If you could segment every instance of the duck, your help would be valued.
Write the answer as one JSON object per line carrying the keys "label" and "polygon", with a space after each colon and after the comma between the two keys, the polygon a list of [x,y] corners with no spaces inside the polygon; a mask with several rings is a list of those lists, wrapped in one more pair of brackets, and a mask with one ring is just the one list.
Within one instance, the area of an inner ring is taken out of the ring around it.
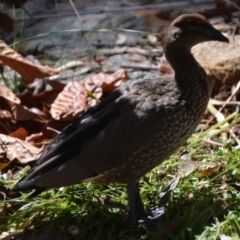
{"label": "duck", "polygon": [[206,73],[191,53],[191,48],[199,43],[210,41],[229,42],[228,38],[212,26],[205,17],[197,13],[182,15],[173,20],[166,33],[163,42],[163,49],[166,58],[174,72],[154,79],[142,79],[130,81],[112,92],[94,107],[90,109],[68,126],[46,146],[36,163],[29,173],[14,186],[13,191],[35,190],[30,196],[34,197],[46,189],[67,186],[83,182],[95,182],[105,184],[116,182],[126,185],[129,209],[127,223],[132,226],[137,226],[139,220],[145,213],[139,190],[139,182],[141,177],[170,157],[178,148],[182,146],[195,130],[201,120],[210,98],[213,84],[208,78]]}

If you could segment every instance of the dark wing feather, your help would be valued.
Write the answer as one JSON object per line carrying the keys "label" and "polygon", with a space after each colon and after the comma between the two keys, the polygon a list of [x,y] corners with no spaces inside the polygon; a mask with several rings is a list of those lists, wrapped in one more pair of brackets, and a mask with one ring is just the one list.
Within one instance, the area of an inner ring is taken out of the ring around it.
{"label": "dark wing feather", "polygon": [[[81,146],[86,140],[94,138],[94,135],[97,135],[100,130],[112,119],[118,116],[119,112],[118,111],[119,108],[115,107],[117,99],[123,95],[123,91],[127,91],[128,87],[126,86],[122,88],[114,91],[107,97],[96,106],[88,111],[77,120],[72,123],[65,128],[57,137],[53,139],[47,147],[45,147],[42,153],[35,166],[29,174],[23,179],[17,183],[13,190],[18,191],[36,188],[32,180],[36,177],[45,173],[63,164],[72,159],[80,154],[81,150]],[[78,146],[73,146],[74,143]]]}
{"label": "dark wing feather", "polygon": [[[78,119],[66,127],[58,136],[54,138],[48,146],[44,148],[43,152],[38,160],[38,165],[45,161],[49,159],[62,152],[66,152],[70,148],[72,148],[72,141],[77,140],[79,146],[88,138],[96,134],[98,129],[99,129],[110,120],[113,116],[118,114],[116,108],[114,107],[116,103],[115,101],[122,95],[121,89],[119,89],[114,91],[110,94],[96,106],[89,110]],[[81,136],[81,138],[78,137]]]}

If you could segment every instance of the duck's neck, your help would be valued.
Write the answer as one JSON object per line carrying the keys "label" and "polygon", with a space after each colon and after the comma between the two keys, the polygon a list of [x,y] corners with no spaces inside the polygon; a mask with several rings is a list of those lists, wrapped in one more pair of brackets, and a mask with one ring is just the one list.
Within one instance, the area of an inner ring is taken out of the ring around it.
{"label": "duck's neck", "polygon": [[172,46],[169,48],[165,48],[165,54],[166,58],[174,70],[175,74],[175,79],[179,87],[182,89],[186,88],[186,86],[188,90],[190,85],[191,87],[192,88],[200,88],[199,90],[203,89],[202,90],[207,93],[206,94],[210,95],[212,87],[212,84],[208,79],[205,72],[195,59],[190,50],[190,49],[181,48]]}
{"label": "duck's neck", "polygon": [[165,48],[165,54],[166,58],[176,73],[177,72],[187,71],[191,70],[193,68],[199,67],[199,65],[191,53],[190,49],[181,48],[179,47],[174,47],[172,44],[172,46]]}

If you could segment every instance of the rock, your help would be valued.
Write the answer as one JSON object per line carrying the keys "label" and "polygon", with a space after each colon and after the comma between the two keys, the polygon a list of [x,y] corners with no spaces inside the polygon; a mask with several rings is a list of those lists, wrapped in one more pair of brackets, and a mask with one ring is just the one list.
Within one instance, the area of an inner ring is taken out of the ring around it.
{"label": "rock", "polygon": [[[60,59],[58,58],[71,59],[76,58],[81,56],[88,51],[94,51],[103,47],[113,47],[118,39],[119,33],[118,31],[112,31],[112,29],[129,29],[143,31],[146,29],[144,21],[129,13],[105,13],[101,14],[92,14],[81,16],[81,23],[77,20],[76,16],[63,17],[60,22],[58,18],[43,20],[38,23],[38,28],[34,25],[24,29],[22,34],[22,38],[27,38],[31,36],[36,36],[41,33],[40,30],[45,33],[58,32],[59,30],[59,33],[50,34],[45,37],[37,38],[25,42],[20,45],[20,50],[23,54],[36,53],[40,53],[45,55],[45,57],[52,59]],[[131,46],[146,43],[146,40],[142,38],[139,34],[127,32],[121,33],[126,37],[124,44],[126,46]],[[67,31],[70,29],[74,29],[77,31]],[[84,32],[80,32],[81,29],[87,30]],[[104,28],[104,32],[100,30]]]}
{"label": "rock", "polygon": [[240,35],[235,35],[234,38],[230,35],[228,35],[230,42],[229,44],[218,42],[206,42],[198,45],[194,47],[192,51],[194,55],[202,67],[207,71],[208,77],[215,81],[214,88],[214,92],[218,92],[219,88],[223,85],[228,85],[232,86],[238,82],[240,78],[240,64],[239,66],[240,58]]}
{"label": "rock", "polygon": [[[106,31],[100,32],[96,32],[96,30],[103,29],[107,30],[116,29],[129,29],[143,31],[161,32],[171,19],[184,12],[191,12],[196,11],[196,6],[190,4],[186,7],[172,7],[168,2],[161,0],[127,0],[123,1],[111,0],[91,0],[75,1],[74,3],[77,10],[80,11],[80,21],[74,12],[68,0],[60,0],[56,8],[55,1],[37,0],[27,1],[24,7],[37,22],[33,22],[30,18],[25,21],[23,26],[22,21],[15,21],[19,23],[19,30],[14,31],[21,33],[21,39],[32,38],[31,40],[20,44],[20,50],[24,55],[36,53],[43,54],[45,58],[49,58],[53,60],[63,59],[68,60],[76,59],[90,51],[94,51],[103,47],[112,47],[116,43],[124,44],[125,46],[142,45],[148,42],[147,38],[143,39],[143,35],[131,32]],[[114,10],[121,10],[121,7],[128,7],[141,6],[144,4],[162,4],[164,2],[170,6],[163,9],[159,8],[147,10],[145,9],[137,11],[118,11],[114,12]],[[216,10],[215,1],[209,4],[204,4],[204,1],[197,1],[198,11],[210,15]],[[20,8],[11,14],[18,20],[22,18],[22,10]],[[37,38],[38,34],[46,34],[45,37]],[[12,10],[8,8],[3,10],[10,14]],[[96,14],[86,14],[86,12],[90,13],[95,11],[100,13]],[[86,32],[80,32],[80,28],[88,31]],[[119,41],[119,34],[121,34],[121,38]],[[15,38],[12,33],[12,40]],[[81,11],[85,11],[82,15]],[[11,38],[9,35],[7,39]],[[113,12],[110,11],[112,8]]]}
{"label": "rock", "polygon": [[136,59],[142,60],[140,61],[145,63],[143,64],[149,64],[150,66],[151,62],[148,60],[146,59],[148,58],[139,54],[116,54],[118,55],[114,55],[107,58],[101,63],[102,69],[105,72],[114,72],[120,68],[121,68],[123,63],[126,65],[131,65],[131,63],[136,63],[136,61],[134,61],[134,57]]}

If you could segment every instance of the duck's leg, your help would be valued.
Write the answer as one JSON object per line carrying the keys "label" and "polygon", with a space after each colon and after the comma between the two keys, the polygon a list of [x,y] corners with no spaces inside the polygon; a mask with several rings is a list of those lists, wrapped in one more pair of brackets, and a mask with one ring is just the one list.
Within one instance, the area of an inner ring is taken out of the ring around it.
{"label": "duck's leg", "polygon": [[127,223],[131,226],[137,227],[138,225],[138,219],[139,217],[143,217],[145,215],[144,208],[140,195],[139,190],[139,182],[138,182],[134,184],[128,184],[127,187],[127,192],[129,209],[129,213],[127,221]]}
{"label": "duck's leg", "polygon": [[152,230],[156,229],[156,227],[159,222],[162,218],[165,212],[165,208],[163,207],[156,206],[151,208],[147,213],[144,210],[144,206],[141,199],[139,191],[139,182],[135,183],[137,184],[128,184],[127,187],[128,202],[129,208],[129,213],[128,217],[127,222],[130,226],[139,227],[139,223],[138,220],[143,220],[141,224],[142,225],[144,225],[146,229]]}

